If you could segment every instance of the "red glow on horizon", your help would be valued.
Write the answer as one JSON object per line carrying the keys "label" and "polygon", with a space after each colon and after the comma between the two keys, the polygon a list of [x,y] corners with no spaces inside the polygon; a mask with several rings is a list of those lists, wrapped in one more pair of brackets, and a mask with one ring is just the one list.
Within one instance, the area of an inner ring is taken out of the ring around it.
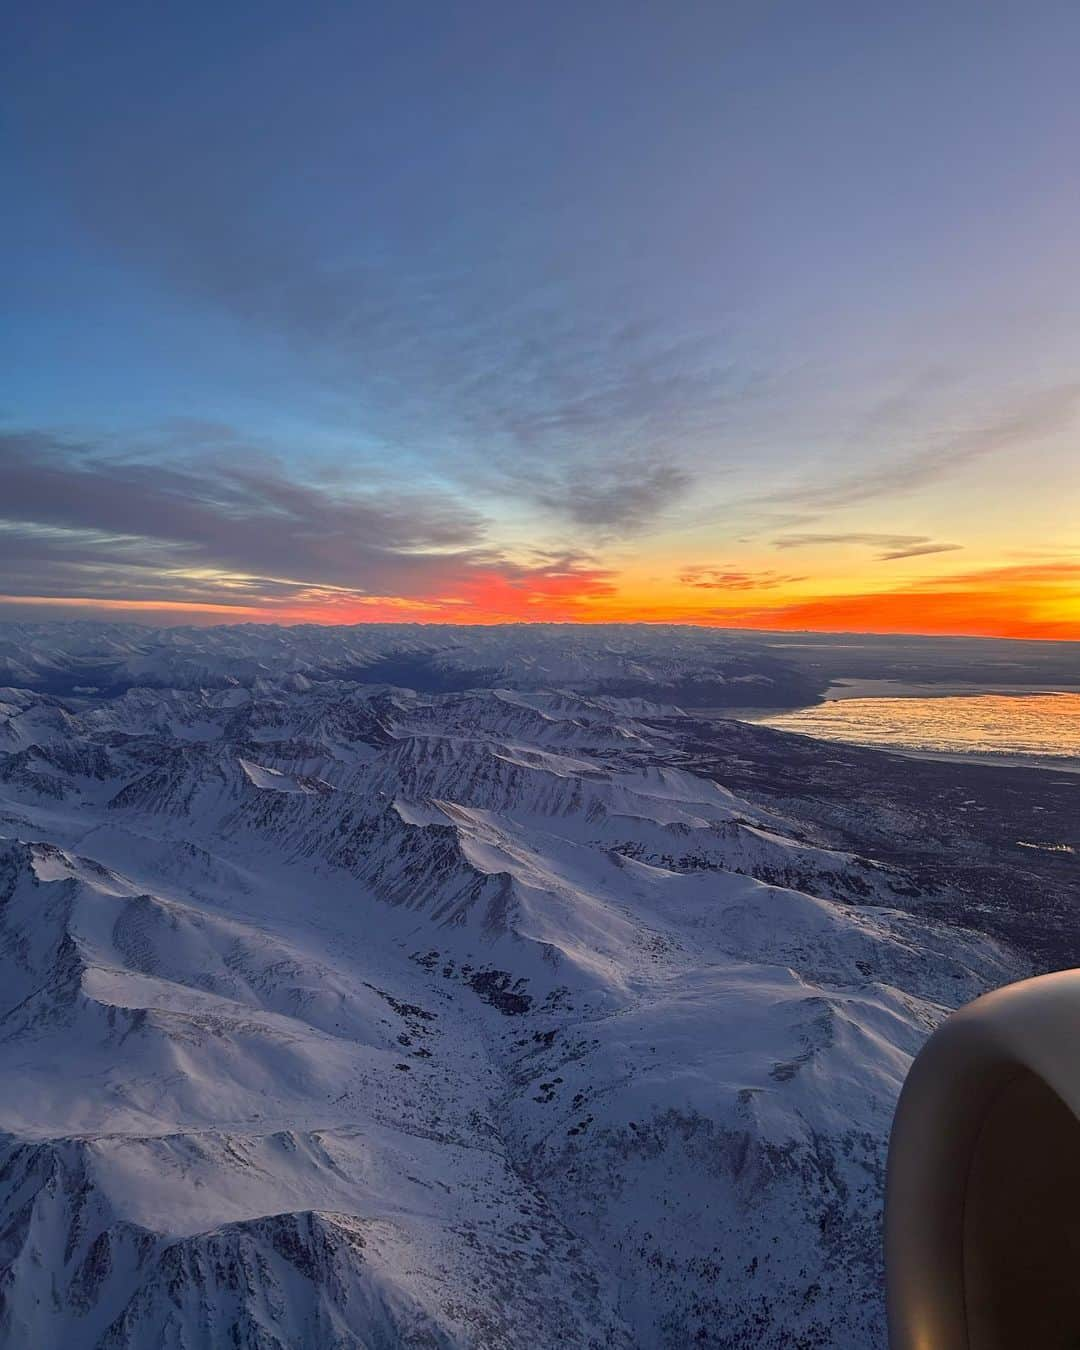
{"label": "red glow on horizon", "polygon": [[757,604],[702,604],[701,591],[670,586],[658,594],[635,595],[621,589],[609,571],[576,567],[478,567],[449,578],[437,596],[378,596],[309,587],[290,597],[270,599],[251,594],[243,605],[208,600],[110,599],[54,596],[0,596],[0,606],[31,607],[87,618],[125,616],[162,621],[300,623],[339,625],[406,622],[474,625],[533,622],[601,624],[633,622],[758,630],[995,637],[1040,640],[1080,640],[1080,563],[1054,562],[999,567],[922,580],[903,590],[791,596],[769,589]]}

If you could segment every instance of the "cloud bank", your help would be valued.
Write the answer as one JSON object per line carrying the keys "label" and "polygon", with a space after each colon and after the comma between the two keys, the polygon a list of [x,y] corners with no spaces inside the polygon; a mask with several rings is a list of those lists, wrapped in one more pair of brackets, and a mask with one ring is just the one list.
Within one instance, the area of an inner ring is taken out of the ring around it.
{"label": "cloud bank", "polygon": [[377,488],[363,493],[295,477],[276,459],[228,449],[226,453],[164,464],[38,433],[0,436],[0,478],[5,486],[0,513],[0,551],[6,596],[15,599],[83,599],[110,604],[227,606],[246,612],[368,614],[386,607],[431,612],[464,604],[510,606],[513,611],[572,613],[580,599],[610,592],[608,573],[583,553],[530,550],[513,557],[491,545],[483,516],[447,495]]}

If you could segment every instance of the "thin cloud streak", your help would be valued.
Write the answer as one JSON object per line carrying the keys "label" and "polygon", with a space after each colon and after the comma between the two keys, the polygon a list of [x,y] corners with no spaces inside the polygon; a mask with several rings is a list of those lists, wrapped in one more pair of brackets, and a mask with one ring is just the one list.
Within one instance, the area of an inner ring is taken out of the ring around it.
{"label": "thin cloud streak", "polygon": [[739,591],[773,589],[806,580],[805,576],[785,574],[770,570],[744,570],[730,565],[725,567],[692,566],[687,568],[678,576],[681,583],[694,588]]}
{"label": "thin cloud streak", "polygon": [[804,533],[779,536],[773,540],[773,546],[779,549],[790,549],[812,547],[855,545],[866,545],[884,549],[876,555],[876,561],[889,561],[959,550],[964,546],[953,543],[939,543],[924,535],[910,535],[867,532],[847,532],[843,533]]}
{"label": "thin cloud streak", "polygon": [[862,544],[879,547],[899,549],[929,542],[929,536],[867,532],[846,532],[836,533],[811,532],[777,536],[773,541],[773,546],[779,549],[788,549],[828,545]]}
{"label": "thin cloud streak", "polygon": [[778,507],[825,512],[912,492],[979,460],[1009,449],[1023,449],[1074,426],[1080,401],[1080,383],[1073,382],[1049,387],[1030,395],[996,417],[960,433],[940,437],[938,443],[920,451],[893,454],[887,462],[823,480],[819,477],[740,499],[739,508]]}
{"label": "thin cloud streak", "polygon": [[878,561],[888,561],[927,556],[931,555],[960,550],[964,546],[957,544],[929,542],[882,553],[876,556]]}

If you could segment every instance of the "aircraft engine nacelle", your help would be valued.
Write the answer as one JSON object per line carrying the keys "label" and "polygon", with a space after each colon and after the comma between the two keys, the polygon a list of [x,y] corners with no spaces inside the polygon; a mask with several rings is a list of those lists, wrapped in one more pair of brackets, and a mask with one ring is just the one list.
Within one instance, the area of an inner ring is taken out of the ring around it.
{"label": "aircraft engine nacelle", "polygon": [[913,1064],[899,1100],[890,1143],[884,1219],[890,1350],[1078,1350],[1080,1336],[1080,970],[1027,980],[987,995],[952,1015],[934,1034]]}

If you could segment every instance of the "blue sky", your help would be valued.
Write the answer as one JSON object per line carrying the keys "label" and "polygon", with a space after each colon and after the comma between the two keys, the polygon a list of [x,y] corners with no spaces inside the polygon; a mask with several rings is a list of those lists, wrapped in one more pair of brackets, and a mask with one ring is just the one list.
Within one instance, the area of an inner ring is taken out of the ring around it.
{"label": "blue sky", "polygon": [[[7,511],[10,604],[65,599],[311,608],[329,594],[420,606],[469,600],[476,575],[498,578],[546,617],[552,577],[580,577],[585,611],[696,613],[702,590],[678,580],[696,567],[763,580],[761,602],[920,586],[941,570],[938,542],[974,573],[1015,566],[1035,550],[1069,563],[1076,540],[1080,188],[1077,183],[1079,12],[1075,5],[599,4],[24,6],[4,73],[9,194],[0,229],[7,270],[0,428],[21,495]],[[145,533],[148,476],[157,468],[164,501],[199,500],[206,512],[199,527]],[[902,574],[888,573],[867,537],[920,539]],[[333,548],[310,549],[321,505],[337,513]],[[277,528],[281,558],[234,542]],[[33,461],[64,501],[44,509]],[[255,484],[245,500],[221,466]]]}

